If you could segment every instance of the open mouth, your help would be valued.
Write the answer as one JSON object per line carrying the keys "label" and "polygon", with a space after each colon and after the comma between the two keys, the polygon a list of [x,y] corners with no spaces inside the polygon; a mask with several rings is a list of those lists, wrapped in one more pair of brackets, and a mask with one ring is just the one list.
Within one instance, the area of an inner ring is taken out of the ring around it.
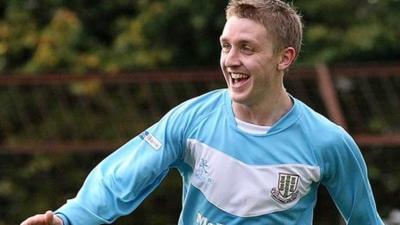
{"label": "open mouth", "polygon": [[240,73],[230,73],[231,79],[232,79],[232,83],[235,84],[243,82],[249,79],[250,76],[246,74]]}

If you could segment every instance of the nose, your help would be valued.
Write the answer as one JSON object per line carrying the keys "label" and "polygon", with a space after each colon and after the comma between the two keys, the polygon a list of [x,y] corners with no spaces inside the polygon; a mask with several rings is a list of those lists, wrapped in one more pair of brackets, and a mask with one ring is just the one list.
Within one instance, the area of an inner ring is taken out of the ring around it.
{"label": "nose", "polygon": [[239,66],[241,62],[240,60],[240,56],[238,51],[233,48],[228,51],[230,52],[223,53],[224,55],[224,63],[225,67],[232,67]]}

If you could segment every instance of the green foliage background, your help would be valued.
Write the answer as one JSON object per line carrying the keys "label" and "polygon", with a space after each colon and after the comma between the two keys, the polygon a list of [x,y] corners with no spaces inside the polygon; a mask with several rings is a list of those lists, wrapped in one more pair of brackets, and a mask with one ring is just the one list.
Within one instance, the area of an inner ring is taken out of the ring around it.
{"label": "green foliage background", "polygon": [[[212,66],[217,65],[219,54],[218,38],[224,23],[223,11],[227,1],[216,1],[170,0],[166,1],[148,0],[129,1],[125,0],[108,1],[48,0],[0,0],[0,72],[39,73],[51,71],[64,71],[78,73],[85,73],[89,71],[112,72],[141,69]],[[300,63],[311,64],[318,62],[333,62],[337,63],[376,61],[381,62],[394,61],[399,58],[400,46],[398,42],[400,35],[399,18],[400,4],[399,0],[355,0],[351,1],[339,0],[297,0],[293,2],[303,16],[305,23],[304,48],[300,58]]]}
{"label": "green foliage background", "polygon": [[[0,0],[0,75],[8,73],[39,76],[51,72],[77,74],[95,72],[111,74],[125,71],[176,68],[204,68],[217,66],[220,50],[218,39],[224,23],[223,11],[227,1],[162,0],[110,0]],[[305,23],[304,44],[298,64],[309,65],[322,62],[339,64],[360,63],[383,63],[398,62],[400,55],[400,46],[397,42],[400,38],[400,0],[296,0],[292,2],[303,16]],[[16,224],[26,216],[51,208],[55,208],[74,195],[90,169],[107,154],[74,155],[59,155],[0,155],[0,225]],[[370,166],[370,176],[374,186],[378,204],[383,215],[387,215],[390,209],[399,207],[400,202],[389,197],[400,195],[399,166],[396,162],[397,152],[380,149],[369,149],[365,154],[367,162]],[[181,198],[175,180],[179,179],[175,173],[139,210],[133,217],[122,218],[118,224],[174,224],[178,216],[179,204],[169,201]],[[318,208],[323,216],[317,216],[317,224],[338,224],[332,220],[336,215],[326,215],[327,208],[332,207],[322,203]],[[91,85],[84,85],[84,89],[90,92]],[[85,138],[96,138],[95,133],[91,137],[84,133]],[[112,134],[107,134],[106,139],[113,139]]]}

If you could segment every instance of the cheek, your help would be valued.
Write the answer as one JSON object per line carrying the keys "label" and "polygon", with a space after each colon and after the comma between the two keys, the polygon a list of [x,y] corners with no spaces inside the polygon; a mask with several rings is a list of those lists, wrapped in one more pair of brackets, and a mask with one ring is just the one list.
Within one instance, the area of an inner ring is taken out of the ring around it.
{"label": "cheek", "polygon": [[225,65],[224,61],[225,63],[225,57],[223,53],[221,53],[220,56],[220,65],[223,70],[225,68],[224,63]]}
{"label": "cheek", "polygon": [[228,73],[226,72],[225,61],[225,56],[224,58],[223,54],[221,54],[220,59],[220,67],[222,71],[223,75],[224,78],[227,84],[229,85],[229,78],[230,80]]}
{"label": "cheek", "polygon": [[248,61],[247,64],[248,68],[253,71],[259,73],[270,73],[272,68],[273,68],[274,63],[270,58],[266,58],[255,58],[251,61]]}

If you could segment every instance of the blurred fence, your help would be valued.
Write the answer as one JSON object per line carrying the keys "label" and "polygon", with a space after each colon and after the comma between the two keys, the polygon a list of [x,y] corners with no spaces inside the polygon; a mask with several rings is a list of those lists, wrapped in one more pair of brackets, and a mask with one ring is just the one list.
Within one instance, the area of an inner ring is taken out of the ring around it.
{"label": "blurred fence", "polygon": [[[124,74],[88,74],[84,75],[46,74],[34,76],[0,74],[0,225],[15,224],[27,215],[58,206],[75,194],[89,170],[106,155],[159,119],[170,109],[187,99],[217,88],[225,88],[225,83],[219,69],[185,71],[157,71],[135,72]],[[400,65],[382,66],[332,67],[318,65],[310,68],[295,68],[285,75],[285,85],[289,93],[305,102],[317,111],[325,115],[348,130],[362,148],[371,154],[366,154],[366,161],[385,166],[370,167],[374,190],[377,190],[377,201],[387,213],[399,204],[398,200],[393,200],[392,196],[400,193],[400,185],[393,170],[397,165],[397,151],[388,151],[400,148]],[[157,190],[143,205],[133,217],[119,220],[114,224],[175,224],[178,216],[180,199],[179,175],[172,173],[173,178],[162,184],[163,188]],[[324,213],[316,213],[315,224],[322,225],[336,225],[339,216],[332,203],[327,203],[328,195],[322,191],[316,210]],[[162,190],[168,190],[167,196]]]}
{"label": "blurred fence", "polygon": [[[71,151],[111,151],[128,139],[137,134],[157,120],[172,107],[189,98],[216,88],[223,88],[225,84],[219,70],[199,70],[195,71],[163,71],[135,72],[127,74],[109,75],[90,74],[82,76],[52,74],[37,76],[0,76],[0,153],[24,153]],[[347,129],[355,138],[359,145],[364,146],[378,145],[383,146],[400,146],[400,66],[328,67],[321,65],[312,68],[296,68],[286,75],[286,86],[289,92]]]}

